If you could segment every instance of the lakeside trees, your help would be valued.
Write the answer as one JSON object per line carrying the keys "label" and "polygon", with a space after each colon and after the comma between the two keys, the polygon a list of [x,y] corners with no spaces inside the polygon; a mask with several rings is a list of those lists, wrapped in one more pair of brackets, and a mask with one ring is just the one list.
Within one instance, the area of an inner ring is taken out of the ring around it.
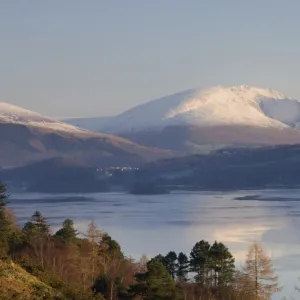
{"label": "lakeside trees", "polygon": [[78,234],[77,230],[74,228],[74,224],[73,220],[69,219],[66,219],[62,224],[62,228],[58,230],[55,234],[56,237],[60,237],[66,244],[69,244],[73,242],[76,238]]}
{"label": "lakeside trees", "polygon": [[11,225],[12,225],[9,219],[8,218],[6,211],[6,207],[8,202],[8,195],[7,197],[5,186],[0,183],[0,258],[5,258],[9,249],[9,242],[11,235]]}
{"label": "lakeside trees", "polygon": [[145,256],[140,262],[136,262],[124,255],[120,245],[107,234],[101,231],[94,221],[89,222],[87,233],[79,233],[74,227],[72,219],[66,219],[56,233],[52,233],[51,228],[45,216],[37,210],[21,229],[16,226],[7,211],[7,197],[4,186],[0,186],[0,246],[1,260],[11,259],[15,264],[19,265],[43,283],[56,291],[55,299],[64,299],[83,300],[88,299],[117,300],[190,300],[202,299],[209,300],[267,300],[277,289],[277,278],[274,274],[271,261],[264,253],[260,245],[256,244],[251,246],[245,265],[240,273],[235,270],[233,257],[226,245],[217,241],[211,244],[204,240],[197,242],[192,249],[189,256],[182,252],[178,254],[171,250],[165,255],[160,254],[149,260]]}
{"label": "lakeside trees", "polygon": [[257,241],[251,245],[248,252],[246,261],[242,269],[241,278],[242,288],[244,295],[251,296],[256,300],[260,299],[269,300],[273,294],[279,290],[278,285],[278,278],[275,274],[274,269],[272,265],[271,259],[266,255],[261,245]]}

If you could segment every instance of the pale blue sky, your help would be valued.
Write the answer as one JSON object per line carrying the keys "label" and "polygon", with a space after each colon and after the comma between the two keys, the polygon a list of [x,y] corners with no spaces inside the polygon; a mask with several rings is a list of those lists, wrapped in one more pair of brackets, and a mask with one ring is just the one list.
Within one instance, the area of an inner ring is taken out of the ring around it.
{"label": "pale blue sky", "polygon": [[0,0],[0,101],[8,102],[52,116],[102,116],[121,112],[130,107],[158,97],[195,87],[202,87],[214,85],[234,85],[243,84],[275,88],[288,96],[300,98],[300,0],[117,0]]}

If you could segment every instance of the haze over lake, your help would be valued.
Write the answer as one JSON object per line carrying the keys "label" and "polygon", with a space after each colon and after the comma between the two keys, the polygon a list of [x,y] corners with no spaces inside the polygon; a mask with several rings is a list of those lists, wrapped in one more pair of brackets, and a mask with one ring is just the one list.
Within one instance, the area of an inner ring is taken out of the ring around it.
{"label": "haze over lake", "polygon": [[84,232],[89,221],[94,219],[100,228],[108,233],[119,242],[125,254],[138,259],[141,255],[146,254],[150,257],[160,253],[164,254],[172,250],[178,252],[182,251],[189,255],[190,250],[197,241],[204,239],[211,242],[215,240],[220,241],[227,245],[236,259],[237,267],[244,261],[249,244],[256,240],[261,241],[268,254],[272,257],[277,273],[280,277],[280,285],[285,287],[282,292],[273,299],[279,299],[280,295],[295,296],[294,287],[298,282],[300,262],[299,258],[300,248],[300,234],[299,230],[300,220],[300,190],[270,190],[256,191],[173,193],[168,195],[150,196],[137,196],[119,193],[46,195],[47,194],[12,194],[10,205],[14,210],[19,220],[23,223],[32,215],[35,210],[39,210],[46,216],[54,231],[58,228],[64,219],[69,218],[74,219],[77,230]]}

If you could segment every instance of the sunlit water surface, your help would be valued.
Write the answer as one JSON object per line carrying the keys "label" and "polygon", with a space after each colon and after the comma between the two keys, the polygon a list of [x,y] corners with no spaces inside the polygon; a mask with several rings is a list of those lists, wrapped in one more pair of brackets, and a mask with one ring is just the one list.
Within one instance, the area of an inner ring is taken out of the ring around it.
{"label": "sunlit water surface", "polygon": [[[216,240],[226,244],[236,259],[236,266],[240,266],[244,260],[250,243],[256,240],[261,241],[266,251],[272,258],[284,290],[273,299],[279,299],[283,296],[300,298],[300,294],[295,293],[295,285],[300,285],[298,279],[300,272],[300,190],[262,190],[257,191],[174,193],[169,195],[141,196],[135,196],[121,193],[48,195],[44,194],[11,194],[11,205],[22,225],[27,220],[35,210],[39,210],[46,216],[54,231],[58,228],[64,219],[69,218],[73,219],[78,230],[85,232],[89,221],[94,219],[100,228],[108,233],[120,243],[125,254],[138,259],[141,255],[146,254],[150,257],[160,253],[165,254],[171,250],[178,252],[182,251],[188,254],[195,243],[202,239],[212,242]],[[243,201],[235,199],[247,196]]]}

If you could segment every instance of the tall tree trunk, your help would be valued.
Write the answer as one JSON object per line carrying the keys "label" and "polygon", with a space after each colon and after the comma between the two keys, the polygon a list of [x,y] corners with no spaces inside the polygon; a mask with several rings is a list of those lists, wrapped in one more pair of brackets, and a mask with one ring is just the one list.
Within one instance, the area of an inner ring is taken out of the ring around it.
{"label": "tall tree trunk", "polygon": [[255,247],[255,286],[256,300],[258,300],[258,265],[257,267],[258,259],[257,254],[257,250]]}
{"label": "tall tree trunk", "polygon": [[114,283],[112,279],[110,282],[110,300],[113,300],[113,297]]}

